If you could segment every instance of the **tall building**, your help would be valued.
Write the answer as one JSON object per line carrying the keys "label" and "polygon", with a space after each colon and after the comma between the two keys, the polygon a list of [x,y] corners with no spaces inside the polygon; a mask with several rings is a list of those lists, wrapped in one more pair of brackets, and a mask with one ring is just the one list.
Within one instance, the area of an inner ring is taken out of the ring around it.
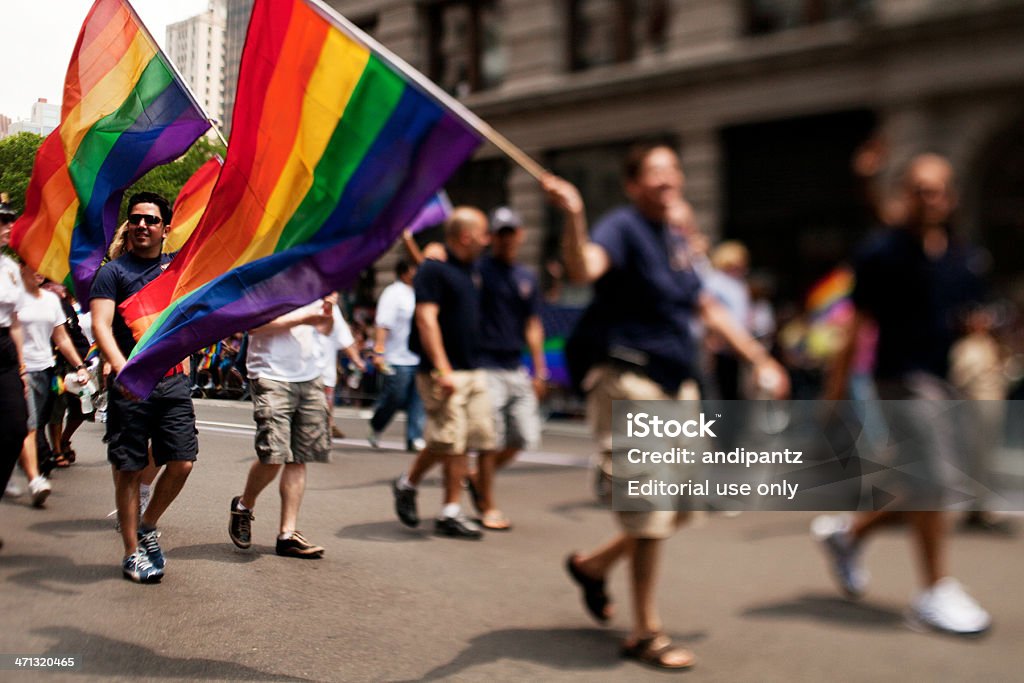
{"label": "tall building", "polygon": [[226,0],[226,31],[224,55],[224,100],[223,109],[225,113],[225,134],[229,134],[234,106],[239,66],[253,4],[253,0]]}
{"label": "tall building", "polygon": [[174,63],[198,101],[219,128],[223,129],[225,120],[224,99],[224,72],[225,20],[226,13],[225,0],[210,0],[207,10],[203,13],[182,21],[168,25],[166,36],[167,55]]}
{"label": "tall building", "polygon": [[7,137],[9,134],[9,128],[12,123],[10,117],[0,114],[0,139]]}
{"label": "tall building", "polygon": [[32,104],[30,119],[18,121],[9,124],[7,134],[12,135],[23,132],[29,132],[45,136],[54,130],[60,124],[60,105],[49,103],[46,98],[38,98],[36,102]]}
{"label": "tall building", "polygon": [[[574,181],[582,190],[592,218],[622,198],[619,167],[623,152],[633,141],[663,139],[680,150],[699,224],[714,238],[740,238],[752,248],[754,265],[776,273],[781,296],[795,300],[818,277],[847,255],[865,230],[861,199],[850,165],[853,150],[875,130],[884,134],[890,151],[889,182],[912,154],[929,149],[949,156],[961,181],[961,226],[992,253],[995,278],[1024,292],[1024,251],[1017,248],[1024,231],[1024,0],[577,0],[331,0],[332,5],[348,18],[375,26],[375,37],[438,83],[541,163]],[[507,201],[533,226],[525,254],[537,268],[557,252],[560,221],[547,207],[536,182],[489,145],[448,184],[452,199],[488,207]]]}

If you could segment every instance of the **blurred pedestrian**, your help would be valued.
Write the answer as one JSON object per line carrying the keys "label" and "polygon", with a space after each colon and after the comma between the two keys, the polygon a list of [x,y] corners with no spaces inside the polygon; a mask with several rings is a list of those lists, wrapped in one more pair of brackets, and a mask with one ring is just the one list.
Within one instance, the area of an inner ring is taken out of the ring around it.
{"label": "blurred pedestrian", "polygon": [[[0,252],[0,500],[6,492],[11,475],[20,455],[28,428],[28,415],[24,379],[25,367],[22,353],[23,332],[17,313],[24,292],[18,264],[5,253]],[[1,202],[0,207],[0,249],[6,250],[9,242],[11,229],[17,215],[9,203]]]}
{"label": "blurred pedestrian", "polygon": [[[469,476],[470,492],[481,517],[481,525],[487,530],[502,531],[512,528],[509,519],[496,505],[494,491],[495,473],[510,463],[521,450],[535,448],[540,438],[539,402],[545,395],[549,377],[544,351],[544,331],[540,316],[541,298],[537,278],[517,261],[525,235],[520,216],[507,207],[498,207],[490,216],[491,250],[480,259],[481,285],[481,319],[480,366],[485,369],[494,415],[497,449],[479,452],[477,471]],[[529,351],[533,367],[532,377],[523,365],[522,356],[524,347]]]}
{"label": "blurred pedestrian", "polygon": [[18,313],[24,332],[23,355],[28,386],[29,432],[25,441],[20,462],[29,480],[28,484],[33,506],[42,507],[51,490],[51,485],[41,472],[41,463],[53,461],[53,453],[45,435],[54,399],[54,345],[75,370],[79,384],[86,384],[90,379],[90,374],[74,346],[65,326],[66,318],[57,295],[40,287],[44,278],[25,264],[21,265],[21,276],[25,292]]}
{"label": "blurred pedestrian", "polygon": [[[754,366],[758,383],[780,398],[788,391],[788,380],[782,367],[736,323],[720,303],[703,291],[683,234],[669,226],[670,211],[682,198],[684,178],[676,152],[665,145],[643,145],[633,148],[626,158],[624,180],[630,203],[603,216],[588,237],[583,204],[576,187],[551,175],[543,181],[550,200],[564,212],[563,253],[570,280],[594,283],[594,298],[574,334],[575,374],[586,369],[582,384],[587,392],[587,413],[600,448],[610,452],[612,400],[696,398],[697,342],[691,324],[699,317],[710,330],[718,333]],[[695,659],[690,651],[674,646],[663,630],[655,599],[661,545],[685,519],[686,513],[679,510],[621,511],[616,516],[622,532],[589,553],[572,555],[566,560],[569,573],[581,589],[589,613],[602,623],[612,615],[605,587],[609,572],[620,559],[631,559],[630,583],[633,596],[634,623],[622,649],[622,655],[665,670],[690,667]]]}
{"label": "blurred pedestrian", "polygon": [[[396,280],[382,290],[376,309],[373,362],[380,375],[380,390],[374,412],[370,420],[368,441],[372,447],[378,448],[382,434],[398,410],[405,410],[407,418],[405,436],[406,449],[417,453],[426,445],[423,436],[425,417],[423,404],[416,387],[415,375],[421,358],[409,349],[409,341],[416,305],[416,296],[412,285],[417,272],[416,266],[401,258],[395,265]],[[409,237],[407,244],[416,245]]]}
{"label": "blurred pedestrian", "polygon": [[867,588],[868,574],[861,566],[861,551],[866,540],[885,525],[903,518],[909,523],[917,546],[923,588],[912,603],[910,613],[913,623],[962,636],[985,632],[992,622],[988,613],[947,573],[947,523],[942,504],[952,462],[964,455],[959,449],[965,435],[939,401],[954,402],[960,396],[946,380],[957,311],[980,294],[980,283],[950,233],[950,221],[957,203],[952,166],[944,157],[924,153],[911,161],[903,177],[904,222],[873,238],[856,258],[853,300],[856,310],[845,334],[846,344],[831,370],[825,398],[833,400],[845,400],[856,342],[864,325],[874,322],[878,332],[874,377],[887,426],[903,436],[896,444],[895,470],[913,468],[915,486],[899,491],[903,513],[884,510],[860,514],[852,523],[842,517],[824,516],[815,519],[811,529],[827,553],[834,576],[847,596],[860,597]]}

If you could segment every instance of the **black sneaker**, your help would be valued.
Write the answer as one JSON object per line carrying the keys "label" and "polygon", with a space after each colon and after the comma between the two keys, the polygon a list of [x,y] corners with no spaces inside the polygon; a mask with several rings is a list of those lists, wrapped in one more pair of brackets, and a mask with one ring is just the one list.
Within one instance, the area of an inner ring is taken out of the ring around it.
{"label": "black sneaker", "polygon": [[240,500],[240,496],[232,499],[230,507],[229,530],[229,535],[233,543],[238,547],[243,549],[247,549],[251,547],[251,524],[254,516],[251,510],[238,510],[238,504]]}
{"label": "black sneaker", "polygon": [[392,481],[392,490],[395,502],[395,511],[400,521],[406,526],[414,528],[419,525],[420,519],[418,515],[416,499],[417,493],[416,489],[403,489],[398,486],[399,478]]}
{"label": "black sneaker", "polygon": [[324,548],[310,543],[303,537],[299,531],[294,531],[290,538],[283,540],[279,538],[276,543],[276,553],[281,556],[309,559],[321,558],[325,550]]}
{"label": "black sneaker", "polygon": [[483,537],[483,533],[480,527],[475,523],[464,517],[461,516],[457,517],[440,517],[435,519],[434,532],[437,535],[474,540],[478,540]]}

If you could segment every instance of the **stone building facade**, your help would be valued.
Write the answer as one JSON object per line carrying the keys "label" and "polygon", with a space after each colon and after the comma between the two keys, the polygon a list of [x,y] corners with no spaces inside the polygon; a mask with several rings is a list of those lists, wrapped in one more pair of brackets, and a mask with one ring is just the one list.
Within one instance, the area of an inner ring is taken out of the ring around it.
{"label": "stone building facade", "polygon": [[[330,4],[449,91],[534,158],[579,184],[593,216],[621,200],[619,160],[630,143],[644,139],[666,140],[680,149],[687,178],[687,192],[703,229],[714,238],[739,238],[752,248],[754,264],[774,274],[781,298],[798,299],[813,281],[846,256],[865,229],[861,200],[849,163],[854,149],[875,131],[888,140],[889,158],[885,179],[891,183],[911,154],[928,149],[950,156],[961,180],[961,230],[993,253],[993,274],[1007,292],[1024,289],[1024,250],[1015,247],[1024,239],[1024,0],[420,0],[331,0]],[[525,257],[538,270],[557,248],[558,225],[532,178],[489,145],[448,186],[453,200],[489,206],[507,202],[526,218],[530,232]]]}

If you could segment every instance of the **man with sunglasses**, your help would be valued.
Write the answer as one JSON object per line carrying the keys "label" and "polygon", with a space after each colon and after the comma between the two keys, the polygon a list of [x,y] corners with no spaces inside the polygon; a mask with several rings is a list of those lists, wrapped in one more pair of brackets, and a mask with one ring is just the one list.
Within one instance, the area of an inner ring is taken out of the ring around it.
{"label": "man with sunglasses", "polygon": [[[168,372],[147,399],[140,401],[123,393],[114,381],[108,382],[109,391],[107,428],[108,458],[113,468],[118,516],[125,552],[122,567],[124,577],[139,583],[156,583],[163,577],[165,561],[158,542],[157,524],[160,517],[179,493],[190,473],[198,451],[195,417],[188,380],[180,363]],[[118,305],[154,279],[166,268],[171,256],[162,253],[163,241],[172,220],[172,210],[166,199],[154,193],[142,192],[129,199],[127,235],[128,252],[101,267],[92,285],[90,307],[96,341],[113,370],[114,379],[123,367],[135,344],[132,334],[117,309]],[[154,487],[150,501],[142,517],[138,520],[140,479],[149,459],[150,445],[155,464],[166,468]]]}

